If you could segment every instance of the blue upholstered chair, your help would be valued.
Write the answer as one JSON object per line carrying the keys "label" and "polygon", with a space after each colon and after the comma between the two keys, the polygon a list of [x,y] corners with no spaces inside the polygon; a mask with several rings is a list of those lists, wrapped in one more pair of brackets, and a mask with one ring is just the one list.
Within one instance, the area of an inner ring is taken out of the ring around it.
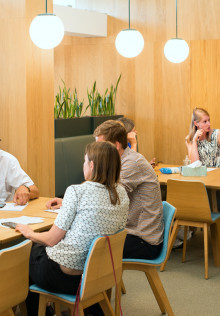
{"label": "blue upholstered chair", "polygon": [[164,261],[166,259],[168,247],[170,233],[175,215],[175,208],[167,202],[163,202],[163,207],[164,229],[164,237],[163,246],[160,254],[157,258],[153,260],[135,259],[123,259],[123,270],[136,270],[145,272],[147,278],[154,294],[158,304],[162,313],[166,313],[170,316],[174,315],[168,299],[155,266],[160,266]]}
{"label": "blue upholstered chair", "polygon": [[[78,307],[79,315],[84,315],[84,309],[98,302],[106,315],[114,316],[115,314],[110,303],[107,293],[108,290],[115,286],[115,282],[111,258],[107,240],[106,237],[100,236],[95,238],[90,247],[90,248],[85,265],[80,290],[80,298]],[[49,292],[35,285],[31,285],[30,290],[40,295],[38,316],[45,316],[46,306],[48,302],[55,302],[55,310],[56,316],[61,316],[60,304],[68,306],[72,316],[74,308],[74,305],[76,301],[76,296],[66,294]],[[126,235],[126,230],[121,230],[115,234],[109,235],[111,246],[118,289],[121,288],[122,264],[122,257],[124,242]],[[120,309],[117,302],[116,304],[116,311]]]}
{"label": "blue upholstered chair", "polygon": [[[0,250],[0,315],[14,315],[12,308],[17,305],[23,303],[27,297],[29,284],[29,260],[31,247],[32,243],[29,239],[14,246]],[[22,309],[25,313],[25,304],[23,304]]]}

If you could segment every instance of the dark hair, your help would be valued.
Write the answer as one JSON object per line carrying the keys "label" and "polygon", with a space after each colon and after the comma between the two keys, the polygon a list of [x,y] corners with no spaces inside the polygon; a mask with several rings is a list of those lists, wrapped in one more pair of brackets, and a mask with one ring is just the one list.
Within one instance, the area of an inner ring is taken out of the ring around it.
{"label": "dark hair", "polygon": [[125,128],[127,133],[131,132],[135,126],[134,121],[125,117],[122,117],[117,120],[121,122],[122,122]]}
{"label": "dark hair", "polygon": [[92,175],[90,181],[97,182],[106,186],[108,190],[109,194],[110,200],[113,205],[120,204],[119,196],[116,189],[116,185],[119,181],[121,168],[121,161],[120,156],[117,149],[112,143],[108,142],[94,142],[87,145],[85,150],[85,154],[87,154],[89,161],[93,161],[94,166],[93,168]]}
{"label": "dark hair", "polygon": [[[204,109],[202,108],[197,108],[197,107],[193,109],[192,120],[191,118],[190,129],[189,134],[186,139],[188,143],[189,142],[192,142],[194,136],[197,130],[197,128],[194,123],[195,120],[198,124],[202,118],[202,116],[206,115],[210,117],[209,113]],[[206,135],[207,140],[210,141],[211,141],[211,136],[209,132],[208,135]]]}
{"label": "dark hair", "polygon": [[123,123],[120,122],[115,120],[108,120],[103,123],[96,128],[93,135],[96,137],[99,136],[103,136],[105,141],[109,141],[114,144],[117,142],[121,143],[123,149],[125,149],[127,146],[127,134],[124,126]]}

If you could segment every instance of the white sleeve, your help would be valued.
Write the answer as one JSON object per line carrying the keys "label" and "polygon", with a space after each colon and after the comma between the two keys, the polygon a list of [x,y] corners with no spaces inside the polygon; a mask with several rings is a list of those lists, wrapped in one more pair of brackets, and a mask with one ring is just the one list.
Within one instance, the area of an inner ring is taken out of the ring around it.
{"label": "white sleeve", "polygon": [[6,181],[7,185],[15,189],[15,190],[22,185],[30,186],[34,184],[30,177],[27,175],[21,167],[18,161],[13,155],[9,162],[8,166],[7,175]]}

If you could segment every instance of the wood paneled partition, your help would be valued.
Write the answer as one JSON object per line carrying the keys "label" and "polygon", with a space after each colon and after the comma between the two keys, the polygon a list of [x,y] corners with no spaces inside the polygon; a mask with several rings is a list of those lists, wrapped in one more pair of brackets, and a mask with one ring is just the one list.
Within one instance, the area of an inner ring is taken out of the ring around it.
{"label": "wood paneled partition", "polygon": [[128,27],[128,0],[111,0],[107,1],[91,0],[81,0],[76,2],[77,8],[95,10],[108,13],[108,38],[80,38],[66,37],[60,46],[55,49],[55,93],[63,78],[69,88],[77,88],[79,96],[87,103],[86,90],[91,88],[95,79],[101,92],[112,83],[114,84],[119,74],[122,73],[122,78],[118,90],[116,110],[117,114],[123,114],[135,120],[138,133],[139,149],[149,160],[154,156],[165,163],[181,163],[186,154],[184,139],[188,132],[192,110],[196,106],[203,106],[210,112],[212,127],[220,127],[220,116],[218,115],[220,87],[219,83],[220,67],[220,22],[219,18],[220,10],[220,0],[178,0],[178,36],[188,41],[190,48],[190,54],[187,60],[180,64],[173,64],[166,60],[163,53],[163,48],[167,39],[175,37],[176,28],[175,9],[175,0],[131,0],[131,27],[139,30],[144,37],[145,45],[143,52],[134,59],[127,59],[120,56],[116,51],[114,41],[119,31]]}
{"label": "wood paneled partition", "polygon": [[[54,129],[53,114],[54,92],[54,69],[53,50],[47,51],[37,48],[31,41],[29,34],[29,26],[32,20],[37,14],[45,12],[45,1],[33,0],[8,0],[6,1],[0,0],[0,14],[1,26],[0,31],[1,75],[0,80],[1,84],[0,103],[0,137],[2,140],[0,144],[0,148],[9,152],[17,157],[22,167],[30,176],[39,188],[41,196],[54,196]],[[48,0],[48,12],[52,12],[52,0]]]}
{"label": "wood paneled partition", "polygon": [[[45,0],[0,0],[1,39],[0,44],[1,87],[0,100],[0,128],[1,148],[15,155],[23,167],[39,187],[41,195],[54,195],[54,123],[53,110],[54,96],[62,82],[62,78],[71,89],[76,88],[80,99],[87,105],[87,88],[91,90],[94,80],[102,93],[110,85],[116,83],[118,76],[122,74],[116,102],[116,114],[123,114],[135,120],[138,133],[139,149],[149,160],[154,156],[165,163],[181,163],[186,154],[184,139],[188,132],[192,109],[196,106],[203,106],[210,112],[212,127],[220,127],[220,118],[218,114],[220,90],[220,0],[178,0],[178,35],[188,41],[190,48],[190,54],[187,60],[181,64],[173,64],[166,60],[163,53],[164,44],[170,38],[175,37],[176,26],[175,11],[175,0],[131,0],[131,27],[136,28],[142,33],[145,43],[143,52],[134,59],[126,59],[119,55],[115,48],[115,38],[120,31],[128,27],[128,0],[77,0],[77,8],[94,10],[108,14],[108,38],[79,38],[66,36],[61,44],[54,51],[44,51],[34,46],[29,37],[29,25],[34,16],[45,11]],[[52,12],[52,0],[48,0],[48,12]]]}

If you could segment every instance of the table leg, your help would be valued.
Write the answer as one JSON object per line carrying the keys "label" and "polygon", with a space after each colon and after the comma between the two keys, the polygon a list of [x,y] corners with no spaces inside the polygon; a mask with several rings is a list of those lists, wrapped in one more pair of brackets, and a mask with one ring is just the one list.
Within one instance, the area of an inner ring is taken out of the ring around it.
{"label": "table leg", "polygon": [[212,247],[214,260],[214,264],[218,267],[220,268],[220,220],[218,220],[218,221],[210,226],[211,234]]}
{"label": "table leg", "polygon": [[216,196],[216,191],[218,190],[212,189],[208,189],[208,191],[207,189],[208,193],[210,205],[212,212],[214,212],[218,213],[217,203]]}

